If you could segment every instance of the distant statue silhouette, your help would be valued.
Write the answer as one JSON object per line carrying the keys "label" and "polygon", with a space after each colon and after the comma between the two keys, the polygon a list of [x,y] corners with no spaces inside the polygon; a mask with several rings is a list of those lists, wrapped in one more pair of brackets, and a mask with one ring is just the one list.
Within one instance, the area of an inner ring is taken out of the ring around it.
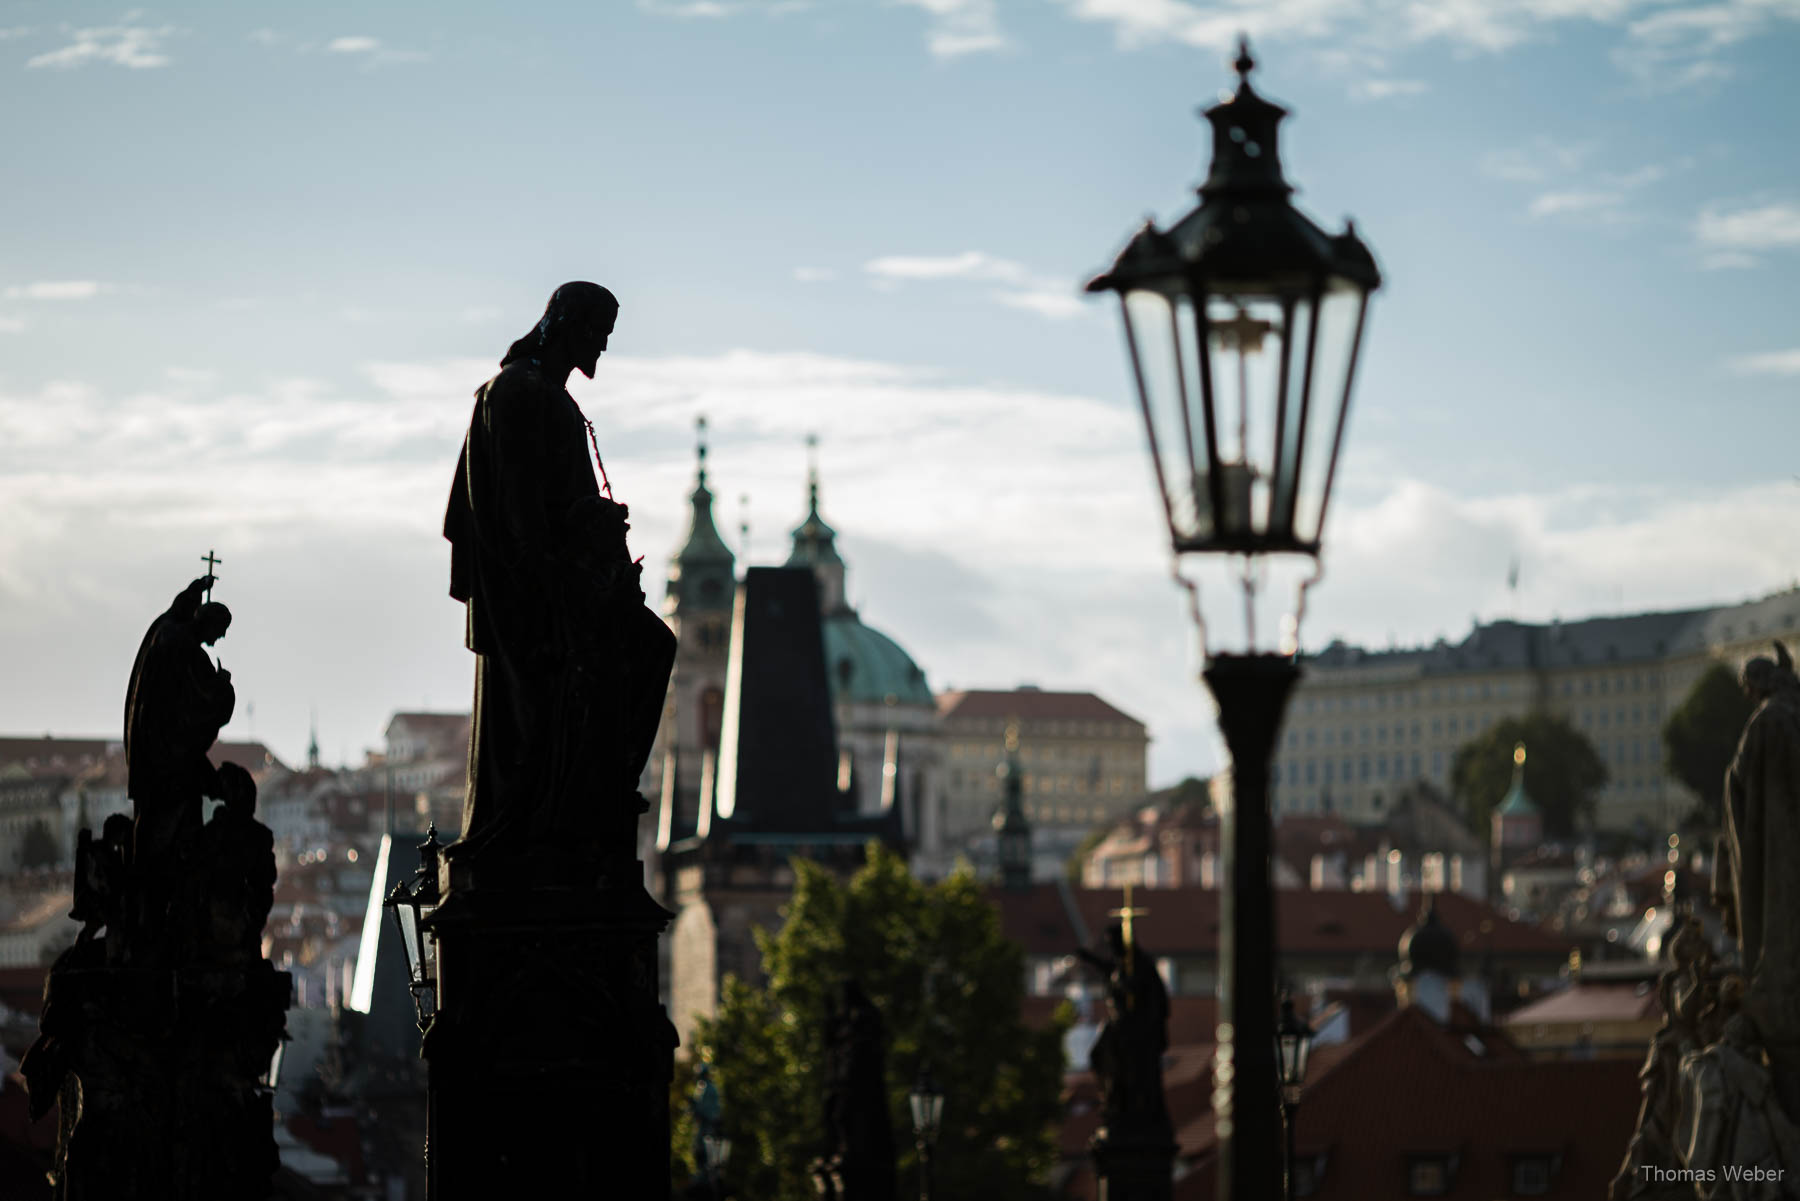
{"label": "distant statue silhouette", "polygon": [[213,662],[205,649],[225,635],[232,617],[224,604],[201,601],[202,593],[212,584],[212,576],[195,579],[150,626],[141,644],[128,684],[124,740],[128,771],[128,790],[135,811],[135,860],[145,871],[200,827],[202,797],[218,797],[217,773],[207,757],[220,729],[230,721],[236,699],[229,672]]}
{"label": "distant statue silhouette", "polygon": [[1113,923],[1107,933],[1109,955],[1100,955],[1083,948],[1078,957],[1106,974],[1108,1017],[1091,1051],[1090,1064],[1101,1088],[1103,1121],[1110,1132],[1164,1132],[1171,1126],[1163,1088],[1161,1059],[1168,1045],[1167,1026],[1170,1008],[1167,989],[1156,969],[1155,959],[1134,939],[1128,942],[1119,923]]}
{"label": "distant statue silhouette", "polygon": [[589,456],[592,428],[563,386],[572,370],[591,378],[616,322],[618,303],[609,290],[576,281],[556,289],[538,326],[510,347],[498,374],[479,389],[447,509],[444,532],[452,544],[451,595],[466,604],[466,645],[478,655],[470,770],[461,841],[448,852],[453,860],[593,843],[607,836],[629,854],[642,801],[634,791],[658,725],[674,652],[674,635],[643,603],[639,566],[626,550],[627,507],[601,494]]}
{"label": "distant statue silhouette", "polygon": [[846,980],[827,1017],[825,1043],[827,1090],[825,1113],[826,1141],[824,1161],[832,1170],[834,1187],[841,1182],[841,1195],[834,1201],[889,1201],[895,1194],[895,1148],[889,1114],[885,1075],[886,1033],[881,1013],[856,980]]}

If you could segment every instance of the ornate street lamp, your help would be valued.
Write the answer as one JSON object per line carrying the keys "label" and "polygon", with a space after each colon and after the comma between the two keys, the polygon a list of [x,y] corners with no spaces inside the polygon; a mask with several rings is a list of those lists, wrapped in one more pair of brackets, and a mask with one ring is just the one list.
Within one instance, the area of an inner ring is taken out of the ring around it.
{"label": "ornate street lamp", "polygon": [[722,1201],[723,1195],[722,1178],[724,1169],[729,1161],[733,1142],[721,1133],[714,1132],[702,1135],[702,1145],[705,1162],[704,1166],[712,1193],[716,1201]]}
{"label": "ornate street lamp", "polygon": [[[1278,126],[1286,111],[1256,94],[1248,79],[1255,62],[1241,42],[1236,93],[1204,112],[1213,129],[1213,159],[1196,208],[1163,230],[1148,222],[1088,290],[1117,293],[1156,480],[1175,555],[1240,555],[1244,603],[1244,651],[1213,654],[1195,597],[1194,611],[1208,663],[1204,676],[1218,703],[1220,726],[1232,754],[1233,800],[1222,822],[1221,1004],[1215,1094],[1222,1199],[1267,1198],[1278,1170],[1276,1065],[1263,1059],[1275,1049],[1268,760],[1289,692],[1300,674],[1294,657],[1307,586],[1316,581],[1324,524],[1342,442],[1369,294],[1381,283],[1374,257],[1352,229],[1329,235],[1291,205],[1278,154]],[[1271,651],[1255,616],[1264,563],[1276,555],[1311,566]]]}
{"label": "ornate street lamp", "polygon": [[426,840],[418,846],[421,862],[410,885],[405,881],[398,882],[383,903],[395,916],[402,949],[406,957],[409,984],[414,1000],[419,1029],[424,1032],[435,1016],[437,983],[435,941],[429,930],[429,918],[438,905],[438,858],[442,847],[433,823],[428,829]]}
{"label": "ornate street lamp", "polygon": [[926,1067],[921,1067],[909,1095],[910,1104],[920,1165],[920,1201],[932,1201],[933,1183],[933,1152],[940,1130],[945,1097]]}
{"label": "ornate street lamp", "polygon": [[1281,1086],[1281,1108],[1285,1131],[1284,1178],[1284,1197],[1291,1201],[1294,1196],[1295,1135],[1295,1117],[1305,1079],[1308,1060],[1315,1031],[1297,1015],[1291,994],[1283,994],[1280,1018],[1276,1031],[1276,1044]]}

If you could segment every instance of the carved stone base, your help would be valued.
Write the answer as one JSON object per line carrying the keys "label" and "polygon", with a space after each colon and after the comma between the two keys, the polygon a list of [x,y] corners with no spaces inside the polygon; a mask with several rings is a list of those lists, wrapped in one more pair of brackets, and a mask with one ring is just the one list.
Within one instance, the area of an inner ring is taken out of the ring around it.
{"label": "carved stone base", "polygon": [[1141,1131],[1113,1130],[1103,1127],[1090,1142],[1101,1201],[1170,1201],[1173,1181],[1172,1172],[1177,1146],[1167,1129]]}
{"label": "carved stone base", "polygon": [[570,847],[546,852],[540,861],[449,860],[443,869],[444,900],[430,920],[438,955],[437,1012],[423,1043],[430,1070],[430,1163],[435,1201],[490,1200],[503,1188],[527,1196],[666,1197],[670,1183],[668,1095],[676,1033],[658,999],[656,943],[672,916],[647,894],[635,859],[606,870]]}
{"label": "carved stone base", "polygon": [[174,970],[78,965],[95,943],[78,946],[53,968],[47,989],[42,1036],[27,1058],[27,1079],[57,1080],[62,1113],[55,1196],[61,1201],[200,1201],[263,1196],[278,1165],[270,1097],[258,1084],[282,1035],[292,979],[265,961]]}

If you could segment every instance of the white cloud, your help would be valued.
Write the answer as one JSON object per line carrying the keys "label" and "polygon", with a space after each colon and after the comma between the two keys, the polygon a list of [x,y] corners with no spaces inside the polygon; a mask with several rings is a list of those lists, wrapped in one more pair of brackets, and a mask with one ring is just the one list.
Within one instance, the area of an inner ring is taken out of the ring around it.
{"label": "white cloud", "polygon": [[337,37],[325,45],[326,52],[361,58],[367,68],[404,63],[413,63],[425,61],[431,56],[423,51],[390,49],[379,38],[363,35]]}
{"label": "white cloud", "polygon": [[1735,251],[1704,253],[1700,260],[1700,267],[1705,270],[1733,270],[1755,268],[1759,262],[1753,255]]}
{"label": "white cloud", "polygon": [[1721,58],[1728,49],[1772,28],[1777,22],[1800,19],[1800,6],[1789,0],[1718,0],[1714,2],[1666,8],[1631,23],[1625,43],[1614,52],[1614,62],[1651,90],[1670,90],[1716,82],[1730,76],[1732,68]]}
{"label": "white cloud", "polygon": [[111,290],[111,285],[92,280],[35,281],[29,284],[8,286],[1,295],[10,300],[86,300]]}
{"label": "white cloud", "polygon": [[1800,348],[1736,356],[1728,361],[1729,369],[1741,374],[1760,374],[1786,376],[1800,376]]}
{"label": "white cloud", "polygon": [[999,24],[996,0],[898,0],[902,4],[922,9],[929,15],[927,46],[933,56],[941,60],[1005,49],[1010,44]]}
{"label": "white cloud", "polygon": [[1353,98],[1363,100],[1376,100],[1394,97],[1424,94],[1430,86],[1422,80],[1384,78],[1363,80],[1352,85],[1350,92]]}
{"label": "white cloud", "polygon": [[979,251],[967,251],[960,254],[947,256],[886,256],[869,261],[863,268],[872,276],[897,280],[920,280],[961,279],[1016,282],[1025,279],[1029,273],[1021,264],[995,257]]}
{"label": "white cloud", "polygon": [[[137,392],[111,395],[72,381],[0,398],[0,654],[22,678],[55,681],[54,688],[0,691],[0,729],[106,730],[116,719],[118,682],[145,626],[212,545],[226,558],[225,597],[239,618],[222,649],[245,700],[256,698],[260,736],[300,753],[310,701],[357,746],[373,742],[394,707],[466,705],[473,664],[462,649],[461,610],[444,596],[448,557],[438,528],[473,389],[495,369],[487,359],[371,364],[351,388],[292,378],[241,389],[190,367]],[[1118,400],[970,383],[945,373],[878,361],[740,350],[712,356],[603,358],[597,381],[574,380],[576,398],[593,420],[653,596],[684,527],[695,415],[711,422],[710,476],[720,496],[749,495],[756,563],[781,562],[804,502],[805,434],[819,431],[824,507],[849,565],[849,593],[866,621],[906,646],[935,685],[1091,688],[1151,723],[1156,781],[1216,763],[1180,593],[1172,584],[1137,416]],[[1301,634],[1311,648],[1338,634],[1368,646],[1460,635],[1470,614],[1541,620],[1734,600],[1785,584],[1800,553],[1800,491],[1787,482],[1699,492],[1689,484],[1467,497],[1360,465],[1355,447],[1327,535],[1328,569]],[[1235,594],[1211,580],[1204,599],[1215,620]],[[1516,600],[1505,591],[1505,566],[1516,554],[1525,565]]]}
{"label": "white cloud", "polygon": [[0,316],[0,334],[15,334],[22,333],[27,327],[26,322],[20,318],[5,316]]}
{"label": "white cloud", "polygon": [[1610,212],[1617,209],[1624,197],[1616,192],[1570,191],[1542,194],[1533,200],[1528,211],[1533,218],[1567,214]]}
{"label": "white cloud", "polygon": [[936,281],[967,281],[1009,285],[989,293],[990,298],[1001,305],[1030,312],[1056,321],[1085,315],[1090,309],[1081,299],[1072,280],[1038,274],[1019,263],[977,251],[945,256],[886,256],[865,262],[864,269],[877,289],[890,292],[905,282]]}
{"label": "white cloud", "polygon": [[271,29],[262,28],[253,31],[247,35],[247,39],[253,43],[264,46],[274,46],[284,40],[282,35]]}
{"label": "white cloud", "polygon": [[173,31],[172,27],[109,26],[78,30],[73,33],[73,41],[67,46],[32,57],[25,63],[28,68],[71,68],[94,63],[108,63],[134,69],[161,68],[171,61],[163,51],[163,42]]}
{"label": "white cloud", "polygon": [[801,266],[793,269],[793,277],[797,282],[808,283],[829,282],[838,278],[835,269]]}
{"label": "white cloud", "polygon": [[1493,178],[1515,182],[1541,182],[1578,171],[1592,155],[1596,148],[1593,143],[1567,143],[1540,136],[1527,146],[1489,151],[1480,159],[1479,168],[1483,173]]}
{"label": "white cloud", "polygon": [[1064,320],[1085,315],[1092,307],[1072,285],[1059,290],[1039,289],[997,292],[993,294],[995,300],[1004,305],[1029,311],[1054,320]]}
{"label": "white cloud", "polygon": [[1800,205],[1783,202],[1771,202],[1730,208],[1720,204],[1708,205],[1695,222],[1695,235],[1703,248],[1747,252],[1800,247]]}

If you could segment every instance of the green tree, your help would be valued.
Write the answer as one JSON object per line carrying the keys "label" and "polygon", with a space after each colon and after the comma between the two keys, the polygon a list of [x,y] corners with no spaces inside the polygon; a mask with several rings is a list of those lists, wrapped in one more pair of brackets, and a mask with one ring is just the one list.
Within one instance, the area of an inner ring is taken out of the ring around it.
{"label": "green tree", "polygon": [[1542,813],[1546,837],[1572,838],[1578,822],[1592,819],[1596,795],[1608,779],[1608,771],[1592,743],[1566,720],[1541,710],[1523,716],[1504,718],[1459,748],[1452,763],[1451,786],[1473,830],[1484,839],[1491,834],[1491,817],[1512,784],[1514,747],[1522,742],[1528,751],[1523,774],[1526,792]]}
{"label": "green tree", "polygon": [[[823,1030],[828,1000],[846,978],[856,978],[882,1012],[888,1036],[887,1083],[901,1181],[917,1179],[908,1093],[923,1056],[947,1098],[935,1162],[938,1195],[998,1201],[1036,1196],[1055,1161],[1063,1067],[1062,1040],[1070,1015],[1061,1011],[1049,1030],[1031,1030],[1021,1020],[1025,976],[1023,950],[1001,934],[996,910],[966,870],[930,886],[913,879],[900,858],[872,843],[866,865],[844,886],[810,861],[795,859],[796,885],[780,933],[756,932],[769,982],[764,989],[727,976],[718,1016],[699,1025],[695,1051],[710,1062],[724,1102],[724,1126],[734,1148],[725,1178],[739,1196],[803,1201],[816,1195],[808,1170],[823,1140]],[[676,1153],[690,1159],[685,1111],[694,1076],[679,1071],[675,1085]]]}
{"label": "green tree", "polygon": [[60,849],[53,833],[45,821],[39,819],[31,823],[24,832],[19,853],[19,866],[26,869],[55,866],[60,857]]}
{"label": "green tree", "polygon": [[1717,829],[1725,774],[1753,706],[1728,667],[1716,662],[1698,678],[1681,704],[1670,715],[1663,729],[1666,770],[1701,799],[1690,820]]}

